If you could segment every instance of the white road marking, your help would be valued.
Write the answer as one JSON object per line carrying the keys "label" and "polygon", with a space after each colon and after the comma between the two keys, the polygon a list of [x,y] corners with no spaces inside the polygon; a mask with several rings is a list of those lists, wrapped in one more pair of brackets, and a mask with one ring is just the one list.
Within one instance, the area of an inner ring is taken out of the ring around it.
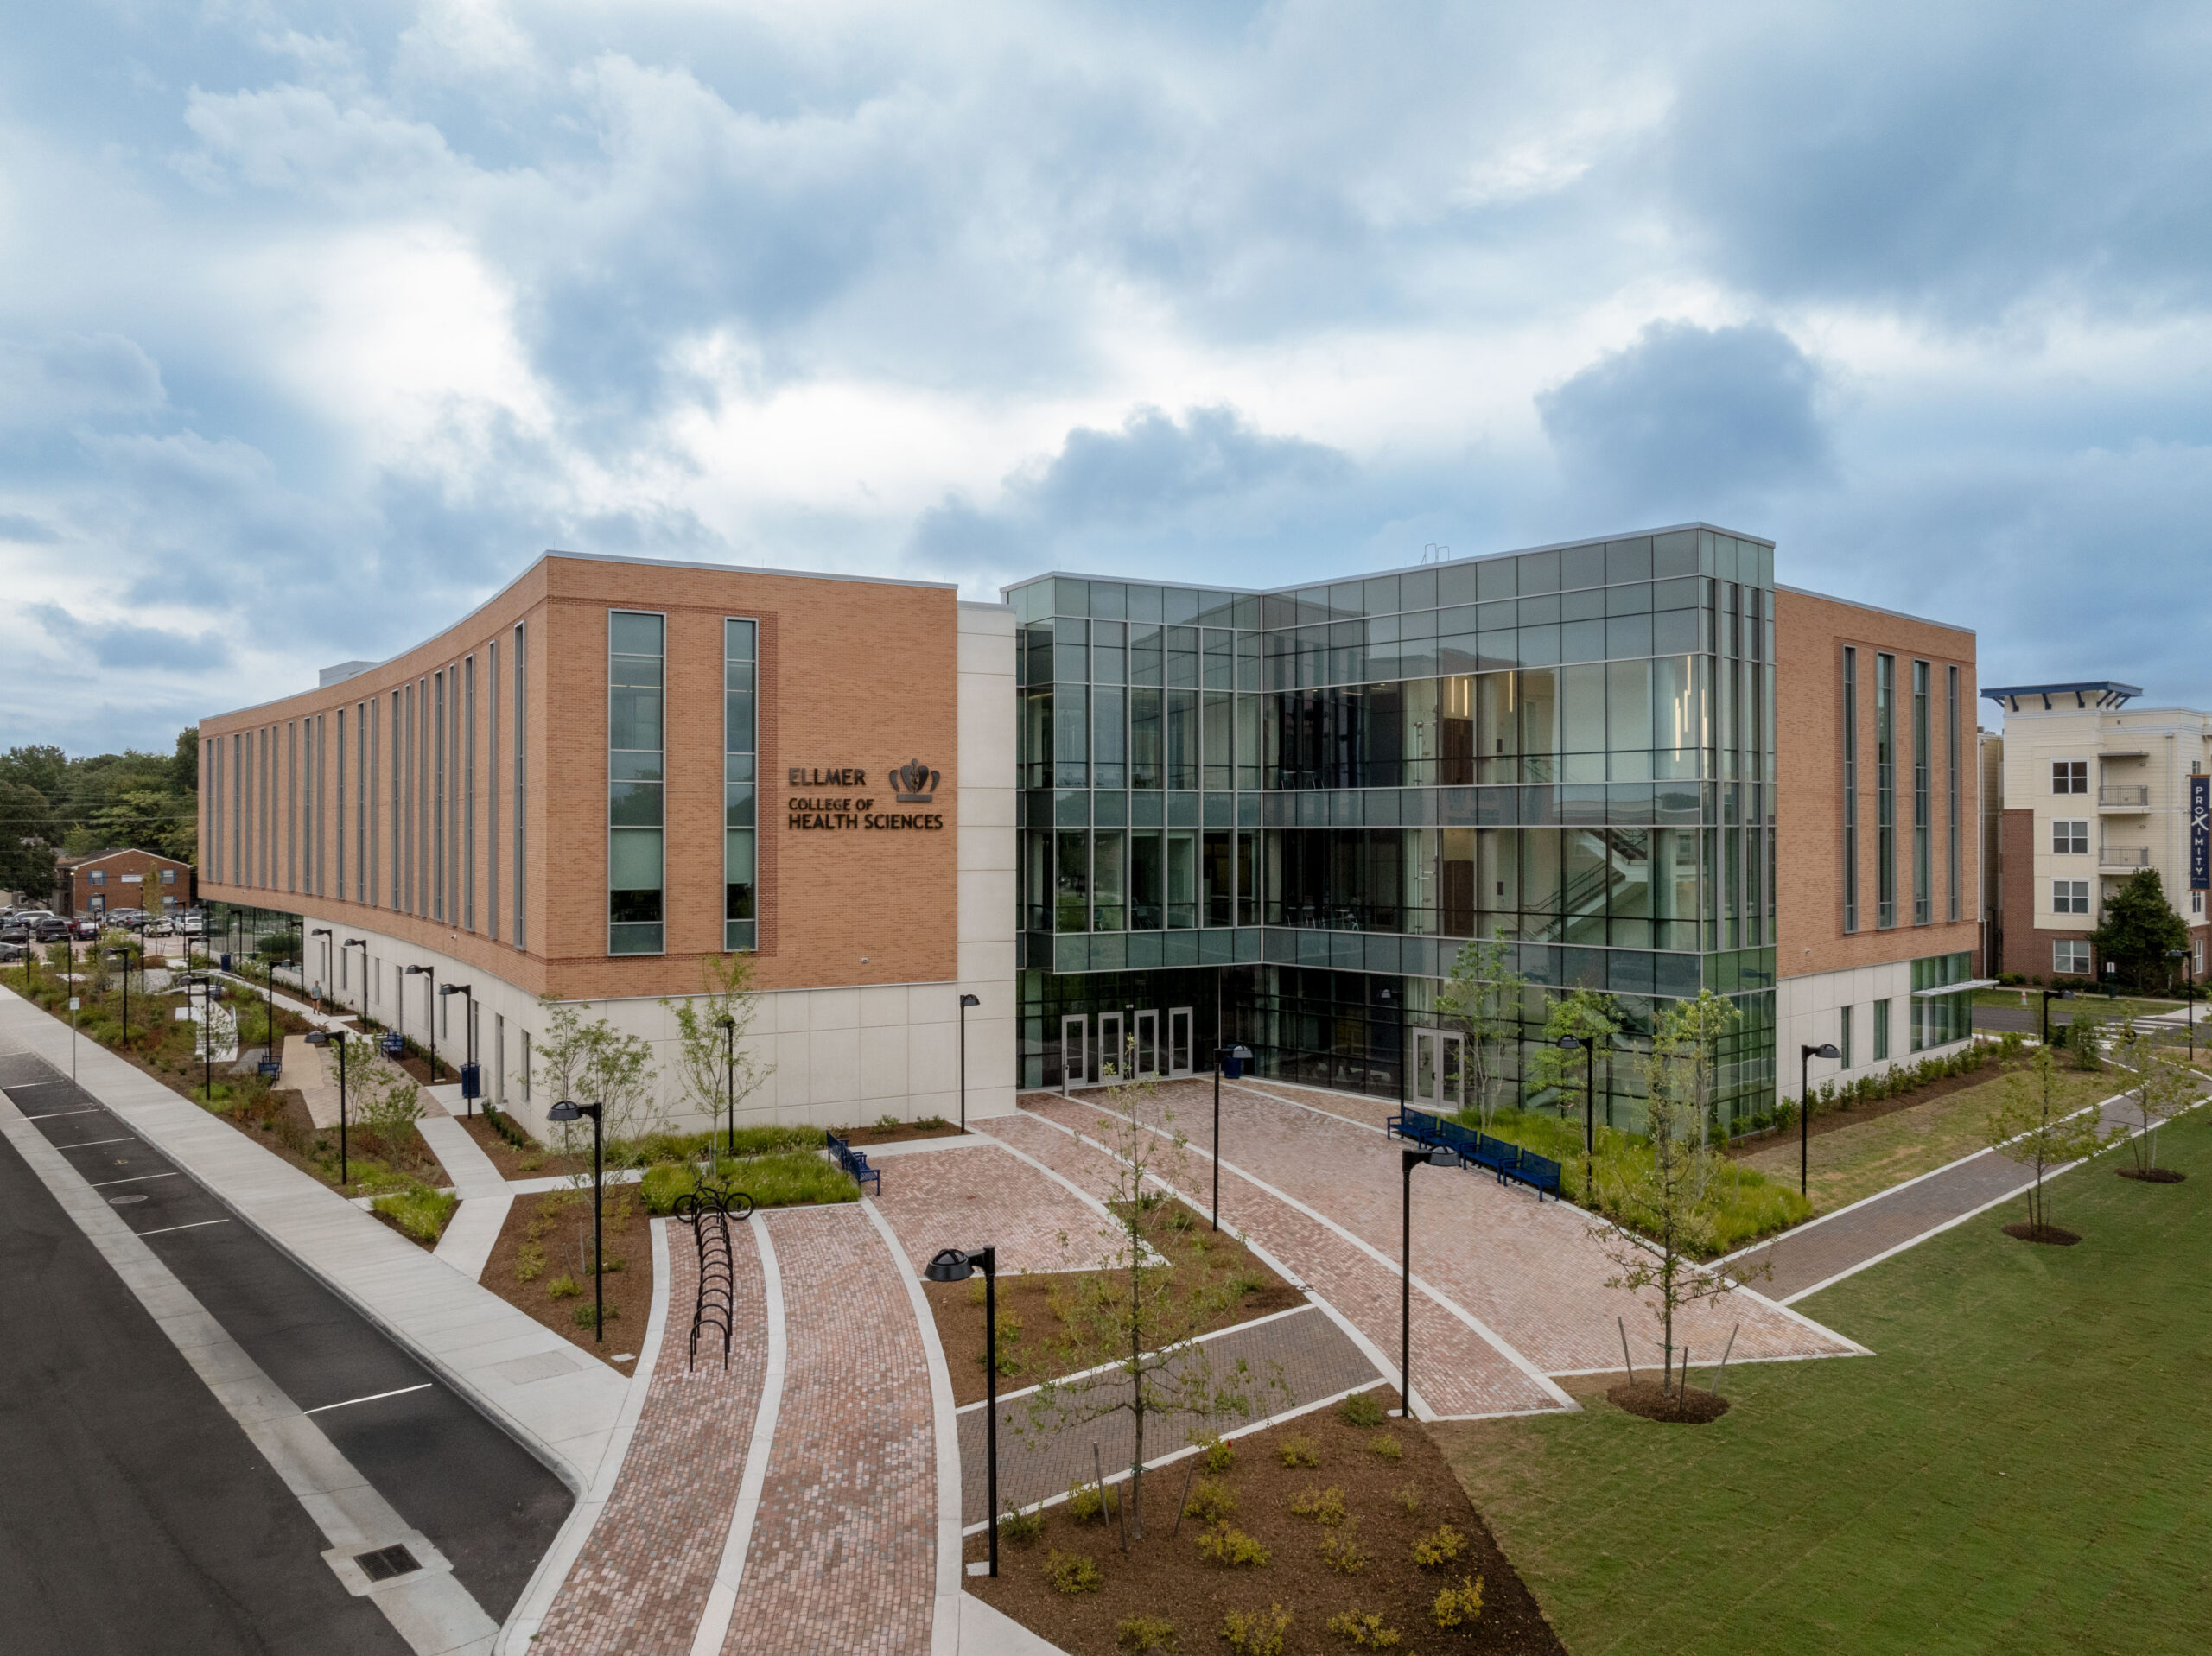
{"label": "white road marking", "polygon": [[108,1188],[114,1185],[179,1176],[175,1171],[169,1171],[141,1176],[135,1176],[112,1180],[93,1183],[88,1187],[93,1189]]}
{"label": "white road marking", "polygon": [[371,1394],[302,1411],[303,1415],[309,1415],[360,1404],[402,1395],[432,1388],[433,1383],[425,1382],[420,1384],[374,1394]]}
{"label": "white road marking", "polygon": [[147,1230],[133,1233],[142,1237],[170,1233],[185,1229],[201,1228],[230,1222],[226,1217]]}

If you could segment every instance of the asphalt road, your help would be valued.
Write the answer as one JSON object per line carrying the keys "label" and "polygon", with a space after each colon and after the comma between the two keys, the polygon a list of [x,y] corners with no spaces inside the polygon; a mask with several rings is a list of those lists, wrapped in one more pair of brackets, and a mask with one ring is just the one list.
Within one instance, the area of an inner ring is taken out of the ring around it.
{"label": "asphalt road", "polygon": [[[15,1149],[0,1139],[0,1652],[405,1652],[406,1646],[372,1602],[348,1594],[321,1555],[327,1544],[319,1528]],[[407,1521],[435,1543],[488,1615],[505,1618],[572,1504],[567,1488],[524,1449],[264,1240],[79,1088],[29,1054],[0,1055],[0,1089],[109,1201],[203,1306]]]}

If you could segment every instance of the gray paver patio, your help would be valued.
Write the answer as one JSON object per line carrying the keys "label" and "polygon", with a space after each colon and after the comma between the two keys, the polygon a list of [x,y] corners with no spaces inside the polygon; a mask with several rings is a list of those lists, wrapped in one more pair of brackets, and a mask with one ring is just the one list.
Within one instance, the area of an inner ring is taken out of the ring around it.
{"label": "gray paver patio", "polygon": [[918,1272],[942,1247],[995,1245],[1001,1274],[1085,1269],[1106,1255],[1098,1234],[1107,1221],[1103,1213],[1066,1185],[995,1141],[976,1147],[956,1140],[931,1141],[957,1148],[900,1156],[876,1201]]}

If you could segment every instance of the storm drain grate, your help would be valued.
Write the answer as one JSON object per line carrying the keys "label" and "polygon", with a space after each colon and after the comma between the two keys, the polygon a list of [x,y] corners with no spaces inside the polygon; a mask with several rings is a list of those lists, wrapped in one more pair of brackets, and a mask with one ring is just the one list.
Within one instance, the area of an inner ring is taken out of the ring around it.
{"label": "storm drain grate", "polygon": [[372,1583],[378,1583],[418,1570],[423,1567],[405,1545],[395,1545],[355,1556],[355,1562]]}

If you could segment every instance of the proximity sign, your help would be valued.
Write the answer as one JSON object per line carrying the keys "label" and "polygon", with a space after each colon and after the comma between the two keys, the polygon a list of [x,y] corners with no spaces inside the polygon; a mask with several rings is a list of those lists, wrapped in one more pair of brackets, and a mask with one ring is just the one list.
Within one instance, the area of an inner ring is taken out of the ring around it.
{"label": "proximity sign", "polygon": [[2195,774],[2190,777],[2190,888],[2197,891],[2212,890],[2212,777]]}

